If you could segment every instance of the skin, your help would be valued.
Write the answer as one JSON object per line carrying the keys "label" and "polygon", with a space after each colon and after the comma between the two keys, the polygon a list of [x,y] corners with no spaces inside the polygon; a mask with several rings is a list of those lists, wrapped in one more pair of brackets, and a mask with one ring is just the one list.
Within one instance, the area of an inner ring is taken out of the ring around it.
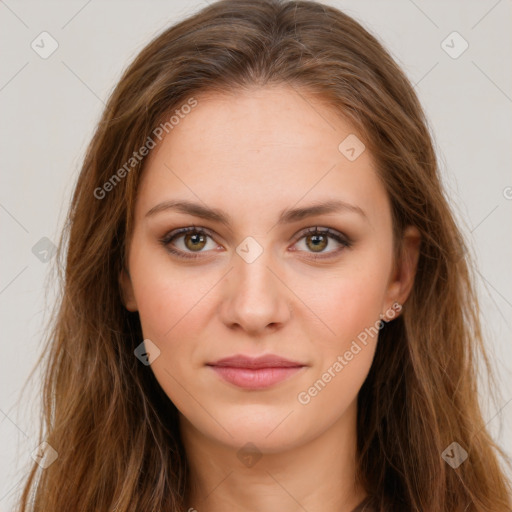
{"label": "skin", "polygon": [[[403,257],[394,262],[390,204],[368,149],[352,162],[338,150],[338,144],[355,131],[330,108],[285,86],[268,86],[228,95],[197,95],[198,105],[150,152],[136,201],[134,230],[129,246],[127,268],[120,276],[126,309],[139,312],[143,332],[161,351],[150,367],[163,389],[180,411],[180,431],[191,469],[192,484],[186,504],[202,512],[279,510],[286,512],[297,511],[350,512],[366,495],[355,483],[357,395],[371,367],[377,340],[377,334],[305,405],[298,401],[298,393],[308,390],[366,328],[372,326],[397,302],[403,304],[410,292],[416,269],[420,237],[412,226],[405,231]],[[264,390],[243,390],[221,379],[206,363],[236,354],[255,356],[272,353],[307,365],[291,378]],[[327,199],[340,199],[363,209],[365,216],[349,211],[317,215],[284,225],[276,224],[283,209],[302,207]],[[222,210],[232,218],[229,226],[169,209],[146,217],[153,206],[170,199],[190,201]],[[189,254],[200,253],[197,260],[182,259],[169,253],[159,239],[176,229],[191,226],[207,228],[214,236],[185,243],[186,235],[179,235],[171,244]],[[354,242],[349,249],[328,236],[317,250],[304,230],[316,226],[344,233]],[[238,255],[235,249],[250,235],[264,251],[251,264]],[[243,463],[238,456],[249,441],[262,457],[251,465]],[[314,261],[315,253],[330,257]]]}

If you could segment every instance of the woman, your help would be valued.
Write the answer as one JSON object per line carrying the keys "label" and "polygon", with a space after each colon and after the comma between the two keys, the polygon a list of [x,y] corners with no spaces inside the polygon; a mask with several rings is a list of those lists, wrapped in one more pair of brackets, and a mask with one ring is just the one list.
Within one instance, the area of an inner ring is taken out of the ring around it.
{"label": "woman", "polygon": [[234,0],[216,2],[161,34],[138,55],[114,90],[88,150],[73,198],[68,222],[58,250],[64,265],[62,296],[48,340],[42,435],[45,463],[34,464],[20,503],[20,510],[113,511],[297,511],[510,511],[510,490],[478,405],[475,351],[480,350],[486,363],[468,255],[443,191],[426,119],[411,85],[383,47],[360,24],[338,10],[315,2]]}

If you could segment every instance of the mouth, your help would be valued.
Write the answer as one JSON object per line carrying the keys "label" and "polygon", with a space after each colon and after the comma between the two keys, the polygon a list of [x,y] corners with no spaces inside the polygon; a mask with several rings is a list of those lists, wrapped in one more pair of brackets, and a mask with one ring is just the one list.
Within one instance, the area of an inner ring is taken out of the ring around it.
{"label": "mouth", "polygon": [[292,361],[275,355],[269,355],[255,358],[239,355],[222,359],[212,363],[206,363],[218,376],[224,380],[238,387],[245,389],[251,389],[255,390],[268,388],[295,375],[307,365],[296,361]]}

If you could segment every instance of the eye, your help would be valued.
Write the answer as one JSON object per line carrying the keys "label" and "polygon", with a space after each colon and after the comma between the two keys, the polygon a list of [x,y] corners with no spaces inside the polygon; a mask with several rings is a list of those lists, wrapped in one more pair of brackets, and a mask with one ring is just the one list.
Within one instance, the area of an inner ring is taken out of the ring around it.
{"label": "eye", "polygon": [[[206,252],[202,250],[207,246],[208,238],[212,238],[211,234],[204,229],[193,226],[190,227],[182,228],[175,230],[164,237],[160,241],[169,252],[179,257],[195,259],[202,256],[193,253]],[[213,243],[211,249],[218,247],[215,243]],[[179,240],[178,244],[175,240]]]}
{"label": "eye", "polygon": [[[314,259],[327,258],[332,257],[337,254],[345,248],[351,247],[352,243],[350,239],[342,234],[329,228],[323,228],[313,227],[306,230],[299,239],[297,243],[304,240],[304,245],[306,248],[306,252],[312,252]],[[338,245],[338,249],[327,251],[323,250],[332,245],[332,240]]]}

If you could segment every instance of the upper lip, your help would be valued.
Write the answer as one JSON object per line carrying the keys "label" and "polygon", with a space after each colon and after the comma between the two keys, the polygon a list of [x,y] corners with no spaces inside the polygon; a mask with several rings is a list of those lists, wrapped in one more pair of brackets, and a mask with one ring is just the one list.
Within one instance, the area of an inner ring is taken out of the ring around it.
{"label": "upper lip", "polygon": [[301,367],[306,365],[302,363],[283,358],[273,354],[257,357],[253,357],[241,355],[237,355],[221,359],[211,363],[207,363],[207,365],[212,366],[234,367],[239,368],[248,368],[252,369],[267,368]]}

